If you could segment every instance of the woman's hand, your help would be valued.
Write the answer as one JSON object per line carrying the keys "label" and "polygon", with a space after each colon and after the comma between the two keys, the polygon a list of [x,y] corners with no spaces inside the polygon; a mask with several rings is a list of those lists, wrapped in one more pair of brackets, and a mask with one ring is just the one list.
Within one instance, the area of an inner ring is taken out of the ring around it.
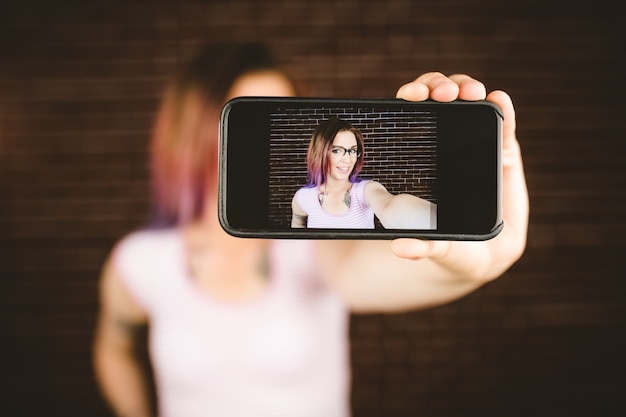
{"label": "woman's hand", "polygon": [[420,101],[428,99],[444,102],[460,99],[473,101],[487,99],[500,107],[504,113],[502,152],[503,174],[503,215],[504,227],[501,233],[491,240],[480,242],[427,241],[412,239],[397,239],[392,242],[392,250],[398,257],[415,260],[429,258],[453,273],[466,275],[470,278],[489,280],[498,276],[511,266],[522,254],[526,244],[529,210],[528,196],[524,174],[520,148],[516,138],[515,111],[510,97],[504,91],[494,91],[487,95],[485,85],[467,75],[457,74],[448,77],[440,73],[433,72],[424,74],[413,81],[400,87],[397,93],[398,98],[413,101]]}
{"label": "woman's hand", "polygon": [[431,307],[450,302],[468,294],[506,271],[523,253],[526,243],[528,220],[528,198],[520,150],[515,134],[515,117],[513,105],[508,95],[501,91],[495,91],[487,95],[483,84],[466,75],[454,75],[447,77],[439,73],[427,73],[400,88],[396,97],[418,102],[429,98],[438,101],[469,100],[490,100],[499,106],[504,113],[502,158],[503,164],[503,215],[504,227],[498,236],[486,241],[432,241],[404,238],[389,242],[370,240],[341,241],[335,240],[321,242],[316,245],[317,261],[322,275],[345,300],[352,311],[367,312],[399,311]]}

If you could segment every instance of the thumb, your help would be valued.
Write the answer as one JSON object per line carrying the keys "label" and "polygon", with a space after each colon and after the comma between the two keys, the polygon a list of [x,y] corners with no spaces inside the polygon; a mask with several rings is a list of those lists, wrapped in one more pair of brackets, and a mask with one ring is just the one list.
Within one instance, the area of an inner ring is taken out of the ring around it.
{"label": "thumb", "polygon": [[405,259],[416,260],[433,257],[438,258],[445,256],[450,249],[450,242],[446,241],[434,241],[404,238],[392,240],[391,245],[392,252],[397,256]]}

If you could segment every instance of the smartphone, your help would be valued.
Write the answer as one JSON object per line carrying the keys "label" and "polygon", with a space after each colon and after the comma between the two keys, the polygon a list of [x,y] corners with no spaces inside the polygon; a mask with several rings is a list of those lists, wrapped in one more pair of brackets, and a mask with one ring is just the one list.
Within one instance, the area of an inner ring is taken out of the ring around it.
{"label": "smartphone", "polygon": [[219,220],[225,231],[236,237],[316,239],[390,239],[405,237],[435,240],[487,240],[497,235],[503,227],[501,208],[501,150],[502,112],[495,104],[485,101],[458,101],[443,103],[433,101],[411,102],[399,99],[260,97],[240,97],[230,100],[222,109],[220,121],[218,211]]}

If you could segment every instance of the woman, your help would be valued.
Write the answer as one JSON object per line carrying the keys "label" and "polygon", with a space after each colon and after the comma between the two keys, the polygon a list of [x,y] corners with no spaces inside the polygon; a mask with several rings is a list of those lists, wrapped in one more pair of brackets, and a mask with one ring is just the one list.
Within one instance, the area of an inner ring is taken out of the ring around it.
{"label": "woman", "polygon": [[358,176],[364,164],[364,142],[362,133],[349,122],[335,118],[330,118],[319,125],[312,134],[307,155],[307,185],[296,192],[292,200],[292,227],[325,228],[353,228],[374,229],[374,214],[385,228],[408,229],[436,229],[436,204],[409,194],[391,195],[383,185],[375,181],[363,180]]}
{"label": "woman", "polygon": [[346,332],[347,310],[342,300],[320,281],[309,255],[310,249],[277,242],[237,239],[226,234],[219,225],[217,214],[217,142],[219,109],[229,98],[242,95],[295,95],[293,83],[279,70],[269,54],[261,45],[234,45],[205,47],[183,70],[165,92],[152,140],[153,217],[148,227],[129,234],[116,245],[103,269],[101,281],[101,309],[95,341],[96,373],[104,395],[118,416],[151,416],[145,378],[135,353],[136,329],[150,323],[149,352],[155,378],[159,415],[165,417],[191,417],[212,415],[271,416],[348,416],[348,369]]}
{"label": "woman", "polygon": [[[522,164],[514,133],[513,107],[505,93],[492,94],[508,120],[508,169],[505,219],[508,227],[490,242],[428,242],[402,238],[393,242],[365,241],[276,241],[233,238],[221,229],[217,215],[217,137],[219,108],[230,98],[242,95],[294,95],[294,87],[263,48],[257,45],[231,45],[205,48],[167,88],[152,139],[153,220],[149,226],[129,234],[117,243],[102,270],[100,289],[101,304],[95,337],[94,356],[96,375],[104,396],[118,416],[139,417],[154,416],[147,396],[146,379],[136,355],[136,329],[149,324],[149,350],[156,383],[159,417],[194,417],[212,415],[251,416],[349,416],[348,314],[352,311],[396,311],[434,306],[461,297],[501,274],[521,255],[525,242],[527,216]],[[410,100],[484,99],[484,86],[467,76],[446,77],[432,72],[399,89],[398,97]]]}

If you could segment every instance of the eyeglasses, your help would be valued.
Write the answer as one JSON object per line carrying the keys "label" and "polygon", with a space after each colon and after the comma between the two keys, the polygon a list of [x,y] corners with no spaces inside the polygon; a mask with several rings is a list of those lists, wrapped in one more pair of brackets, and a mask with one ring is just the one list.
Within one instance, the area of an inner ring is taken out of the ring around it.
{"label": "eyeglasses", "polygon": [[339,159],[343,158],[346,154],[351,158],[358,158],[360,155],[360,151],[356,148],[345,148],[341,146],[333,146],[332,150],[331,151],[331,157],[334,159]]}

